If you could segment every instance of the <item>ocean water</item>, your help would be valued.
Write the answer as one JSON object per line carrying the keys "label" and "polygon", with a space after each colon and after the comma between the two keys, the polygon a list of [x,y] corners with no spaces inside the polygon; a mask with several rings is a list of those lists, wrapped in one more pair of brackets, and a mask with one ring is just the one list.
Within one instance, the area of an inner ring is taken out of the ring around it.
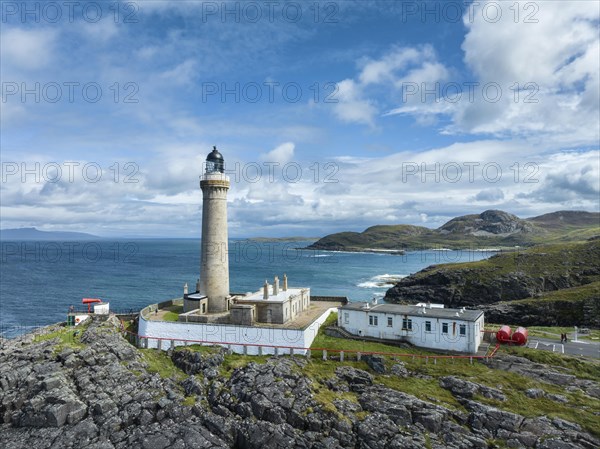
{"label": "ocean water", "polygon": [[[60,241],[2,241],[0,258],[0,336],[11,337],[29,331],[34,328],[62,321],[70,305],[82,310],[81,300],[85,297],[99,298],[110,302],[112,311],[138,310],[150,304],[181,296],[185,282],[193,292],[199,271],[200,241],[193,239],[148,239],[144,240]],[[271,284],[275,275],[280,277],[287,273],[289,286],[309,286],[313,295],[347,296],[353,302],[381,298],[394,281],[432,264],[481,260],[495,253],[482,251],[454,251],[446,250],[409,252],[404,255],[394,255],[370,253],[336,252],[300,249],[312,242],[289,242],[238,240],[232,239],[229,244],[230,288],[232,292],[259,291],[266,278]]]}

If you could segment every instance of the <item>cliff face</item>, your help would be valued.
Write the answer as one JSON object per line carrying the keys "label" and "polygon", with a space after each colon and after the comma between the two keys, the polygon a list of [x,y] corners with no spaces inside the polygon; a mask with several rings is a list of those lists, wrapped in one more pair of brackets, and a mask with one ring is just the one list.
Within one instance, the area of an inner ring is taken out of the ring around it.
{"label": "cliff face", "polygon": [[[429,267],[415,274],[402,279],[393,287],[386,292],[385,301],[400,303],[413,303],[430,301],[436,303],[444,303],[446,307],[480,307],[487,312],[486,321],[511,322],[514,317],[515,324],[562,325],[592,325],[599,319],[592,311],[591,306],[584,306],[583,302],[594,304],[600,301],[600,294],[597,283],[600,278],[600,241],[594,240],[584,243],[540,246],[526,251],[497,255],[487,260],[473,263],[440,265]],[[567,298],[553,297],[545,300],[547,293],[564,291]],[[567,307],[565,302],[571,302],[572,310],[581,310],[581,313],[562,313]],[[510,306],[511,301],[529,299],[526,303]],[[520,320],[522,316],[528,316],[526,323]],[[578,288],[587,285],[587,289]]]}
{"label": "cliff face", "polygon": [[[513,388],[504,391],[449,375],[440,377],[439,386],[458,407],[447,407],[435,398],[424,400],[381,384],[399,379],[399,385],[436,381],[429,377],[407,370],[402,363],[395,363],[389,372],[382,360],[369,360],[369,365],[388,374],[377,374],[342,363],[311,361],[299,357],[253,358],[238,356],[232,362],[224,349],[198,353],[191,347],[166,354],[153,350],[138,351],[120,336],[113,323],[93,321],[74,341],[66,341],[61,330],[56,338],[34,341],[32,335],[0,343],[0,447],[5,448],[192,448],[373,448],[488,448],[490,439],[510,440],[512,445],[549,449],[556,447],[598,447],[600,440],[583,430],[580,425],[560,418],[535,417],[529,418],[485,404],[481,400],[504,404]],[[575,390],[592,397],[600,397],[600,384],[559,373],[517,357],[503,356],[494,362],[508,361],[502,372],[514,370],[536,382],[552,383],[553,392],[568,384],[572,389],[563,396],[546,393],[541,388],[532,392],[561,407],[560,401],[571,401]],[[315,374],[316,369],[325,369],[328,374]]]}

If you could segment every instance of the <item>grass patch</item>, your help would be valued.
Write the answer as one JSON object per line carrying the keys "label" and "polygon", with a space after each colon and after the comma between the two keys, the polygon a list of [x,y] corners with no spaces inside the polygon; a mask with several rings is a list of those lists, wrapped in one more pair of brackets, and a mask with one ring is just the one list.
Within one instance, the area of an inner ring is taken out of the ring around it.
{"label": "grass patch", "polygon": [[[359,340],[347,339],[329,336],[322,332],[323,326],[311,345],[313,355],[316,357],[322,357],[322,352],[313,348],[326,348],[332,350],[354,351],[363,353],[368,352],[376,352],[392,354],[396,354],[435,355],[435,353],[428,351],[411,347],[402,347],[381,343]],[[344,354],[347,357],[351,354]]]}
{"label": "grass patch", "polygon": [[80,341],[80,337],[87,327],[88,326],[83,324],[75,327],[62,327],[53,332],[48,333],[35,336],[33,341],[36,343],[54,340],[57,339],[58,343],[55,348],[55,352],[59,352],[67,347],[75,349],[80,349],[86,346]]}
{"label": "grass patch", "polygon": [[185,373],[175,366],[169,356],[164,351],[153,349],[139,349],[140,353],[142,354],[147,365],[147,370],[153,373],[157,373],[163,378],[173,378],[177,380],[181,380],[185,378]]}
{"label": "grass patch", "polygon": [[182,405],[190,407],[194,406],[196,402],[196,397],[194,396],[188,396],[186,397],[185,397],[182,403]]}
{"label": "grass patch", "polygon": [[179,314],[169,311],[164,314],[163,319],[165,321],[169,321],[174,322],[178,321]]}
{"label": "grass patch", "polygon": [[552,365],[564,368],[571,374],[579,378],[592,380],[600,382],[600,361],[586,358],[575,357],[562,354],[557,354],[547,351],[540,351],[522,347],[513,347],[507,346],[502,348],[506,353],[524,357],[536,363]]}

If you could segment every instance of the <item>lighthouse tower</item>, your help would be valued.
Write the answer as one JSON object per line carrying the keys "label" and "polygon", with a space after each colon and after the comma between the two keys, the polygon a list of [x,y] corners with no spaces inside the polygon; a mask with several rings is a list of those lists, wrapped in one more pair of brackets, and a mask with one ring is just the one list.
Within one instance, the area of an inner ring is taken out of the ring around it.
{"label": "lighthouse tower", "polygon": [[229,293],[228,235],[227,224],[227,192],[230,186],[229,178],[224,174],[224,158],[214,146],[213,151],[207,156],[205,173],[201,177],[200,184],[203,194],[203,203],[201,249],[200,284],[200,294],[205,295],[208,301],[207,313],[219,313],[228,311]]}

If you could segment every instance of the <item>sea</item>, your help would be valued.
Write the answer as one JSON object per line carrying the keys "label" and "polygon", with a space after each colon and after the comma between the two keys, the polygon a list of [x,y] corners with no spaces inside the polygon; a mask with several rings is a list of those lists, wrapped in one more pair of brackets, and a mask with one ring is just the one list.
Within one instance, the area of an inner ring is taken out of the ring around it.
{"label": "sea", "polygon": [[[182,296],[184,283],[188,283],[190,291],[194,291],[199,272],[200,256],[200,239],[124,239],[88,241],[2,241],[0,258],[0,337],[9,338],[64,320],[71,304],[78,310],[84,309],[82,298],[98,298],[110,303],[111,310],[122,312],[139,310],[147,305]],[[495,254],[494,250],[453,250],[441,248],[407,252],[402,255],[363,252],[339,252],[305,249],[312,241],[298,241],[231,239],[229,243],[230,291],[239,293],[259,291],[266,279],[271,284],[276,274],[281,280],[285,272],[290,287],[310,287],[312,295],[333,296],[346,296],[351,301],[363,301],[383,298],[387,289],[400,279],[433,264],[475,261],[487,258]]]}

